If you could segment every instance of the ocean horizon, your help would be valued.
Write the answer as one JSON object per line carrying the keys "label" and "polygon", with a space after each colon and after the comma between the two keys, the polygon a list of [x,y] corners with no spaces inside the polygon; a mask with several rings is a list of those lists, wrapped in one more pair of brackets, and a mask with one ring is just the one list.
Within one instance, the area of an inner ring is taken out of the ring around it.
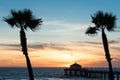
{"label": "ocean horizon", "polygon": [[[80,77],[75,77],[65,76],[64,73],[64,68],[60,68],[56,67],[58,68],[53,67],[55,68],[51,67],[53,68],[49,67],[33,67],[33,71],[35,80],[102,80],[100,79],[96,79],[98,78],[92,79]],[[0,67],[0,80],[29,80],[29,77],[28,72],[26,67]],[[104,71],[109,69],[107,68],[89,68],[87,69],[97,70],[95,69],[100,70],[104,70]],[[120,68],[114,68],[114,71],[120,71]]]}

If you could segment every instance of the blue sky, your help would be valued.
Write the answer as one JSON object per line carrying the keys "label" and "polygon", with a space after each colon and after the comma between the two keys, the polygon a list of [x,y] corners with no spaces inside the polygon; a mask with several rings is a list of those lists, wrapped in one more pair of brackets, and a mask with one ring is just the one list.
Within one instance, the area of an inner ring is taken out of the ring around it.
{"label": "blue sky", "polygon": [[[119,27],[120,25],[120,8],[119,6],[120,0],[10,0],[12,1],[4,0],[0,0],[0,24],[0,33],[1,31],[0,37],[1,35],[0,42],[2,48],[4,43],[5,44],[20,44],[19,40],[19,29],[17,28],[12,29],[9,25],[2,20],[2,19],[10,14],[10,10],[13,9],[17,10],[21,10],[25,8],[31,9],[34,15],[38,18],[42,18],[43,22],[43,25],[36,32],[32,32],[32,31],[28,29],[26,32],[29,45],[33,45],[37,44],[37,45],[45,43],[46,44],[56,44],[54,43],[61,44],[66,44],[66,46],[69,44],[73,44],[79,42],[81,42],[81,44],[86,43],[83,45],[87,45],[88,43],[89,42],[97,42],[101,43],[102,42],[100,33],[94,37],[90,37],[84,34],[88,26],[92,25],[90,15],[92,15],[98,11],[99,10],[101,10],[105,12],[110,12],[117,16],[117,27]],[[115,29],[118,31],[114,32],[110,32],[112,33],[106,32],[109,40],[112,42],[113,40],[113,43],[111,43],[112,47],[119,49],[120,47],[115,44],[118,43],[119,43],[120,36],[119,35],[119,28]],[[91,46],[93,46],[92,50],[96,49],[94,48],[96,47],[91,44]],[[112,52],[115,52],[114,48],[113,50],[112,48]],[[8,49],[7,47],[10,47],[7,45],[6,46],[6,49]],[[104,54],[102,51],[103,55],[101,56],[104,56]],[[87,48],[89,46],[86,46],[86,47]]]}
{"label": "blue sky", "polygon": [[[81,28],[84,24],[87,27],[86,25],[91,25],[91,19],[90,15],[94,14],[96,11],[101,10],[107,12],[111,12],[116,15],[118,19],[117,21],[118,23],[116,24],[119,24],[119,18],[120,14],[119,7],[119,0],[112,1],[112,0],[93,0],[84,1],[84,0],[51,0],[34,0],[36,1],[30,0],[25,0],[27,1],[21,0],[13,0],[12,2],[5,0],[1,0],[0,3],[1,3],[0,8],[1,12],[0,19],[1,17],[1,22],[0,24],[5,27],[2,31],[7,28],[9,29],[9,26],[5,23],[2,20],[2,18],[8,16],[10,14],[10,10],[13,9],[20,10],[26,8],[28,8],[32,10],[34,15],[39,18],[42,18],[43,20],[43,25],[41,29],[41,33],[43,34],[43,33],[47,34],[47,30],[48,31],[52,30],[52,31],[57,29],[58,30],[64,30],[65,26],[62,26],[65,25],[79,25]],[[82,37],[84,35],[85,30],[78,30],[73,32],[74,34],[72,35],[78,37],[80,36],[76,35],[78,36],[75,35],[79,33]],[[50,25],[46,25],[48,23],[46,22],[51,22]],[[53,33],[49,33],[48,34],[51,34],[51,37],[52,37],[52,34],[55,34]],[[71,33],[71,32],[63,32],[66,33]],[[45,32],[42,32],[43,29]],[[59,25],[59,24],[63,24],[63,25]],[[56,25],[53,24],[55,23]],[[60,32],[59,34],[61,35]],[[54,35],[57,36],[59,35]],[[67,28],[69,28],[68,26]],[[81,35],[81,33],[83,34]],[[70,34],[69,36],[71,36]],[[45,23],[45,26],[44,24]]]}

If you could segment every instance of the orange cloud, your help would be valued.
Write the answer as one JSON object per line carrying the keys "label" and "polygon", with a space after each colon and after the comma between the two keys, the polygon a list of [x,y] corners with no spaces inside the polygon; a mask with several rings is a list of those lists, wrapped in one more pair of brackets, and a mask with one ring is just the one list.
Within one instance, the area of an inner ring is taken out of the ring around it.
{"label": "orange cloud", "polygon": [[[68,43],[50,43],[32,44],[31,46],[31,44],[28,46],[29,54],[33,67],[67,67],[71,64],[75,62],[79,63],[80,64],[85,67],[107,67],[107,63],[104,55],[105,55],[102,43],[96,42],[72,42]],[[0,66],[26,66],[26,63],[25,58],[21,51],[20,52],[21,48],[18,44],[0,44],[0,51],[2,55],[0,55]],[[113,61],[113,65],[114,67],[118,67],[117,63],[120,59],[116,57],[120,56],[118,55],[120,46],[116,46],[120,43],[113,41],[111,41],[110,44],[110,49],[111,55],[113,58],[117,58],[117,60]]]}

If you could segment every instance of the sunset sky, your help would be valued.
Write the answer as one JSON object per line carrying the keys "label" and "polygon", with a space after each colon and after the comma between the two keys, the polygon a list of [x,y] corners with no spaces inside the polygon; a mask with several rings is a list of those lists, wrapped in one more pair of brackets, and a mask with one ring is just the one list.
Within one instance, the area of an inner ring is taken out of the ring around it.
{"label": "sunset sky", "polygon": [[35,14],[36,18],[42,18],[43,22],[39,29],[34,32],[32,32],[29,28],[26,32],[28,45],[29,55],[33,67],[67,67],[72,64],[76,62],[84,67],[107,67],[108,65],[107,63],[104,55],[105,55],[102,43],[101,35],[100,31],[96,36],[92,37],[89,36],[85,34],[86,29],[91,25],[93,25],[91,22],[91,18],[90,16],[97,12],[99,10],[101,10],[105,12],[110,12],[117,16],[116,24],[117,22],[117,27],[114,32],[107,32],[106,30],[107,37],[109,41],[109,46],[112,59],[113,57],[112,64],[113,62],[113,67],[120,67],[120,5],[120,0],[0,0],[0,67],[25,67],[26,65],[25,57],[21,51],[20,41],[19,37],[19,33],[20,29],[15,27],[11,28],[7,23],[3,21],[3,17],[7,17],[10,13],[10,9],[21,10],[27,8],[32,10],[34,16]]}

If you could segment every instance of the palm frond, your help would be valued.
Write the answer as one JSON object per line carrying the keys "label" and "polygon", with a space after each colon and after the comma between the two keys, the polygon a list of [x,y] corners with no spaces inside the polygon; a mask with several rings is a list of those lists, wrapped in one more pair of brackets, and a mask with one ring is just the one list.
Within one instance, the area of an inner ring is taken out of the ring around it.
{"label": "palm frond", "polygon": [[108,31],[114,31],[114,29],[116,26],[116,16],[114,16],[110,13],[111,14],[106,13],[105,15],[106,21],[106,27]]}
{"label": "palm frond", "polygon": [[12,16],[15,18],[16,22],[20,23],[21,24],[23,20],[22,13],[22,11],[17,11],[12,9],[11,12]]}
{"label": "palm frond", "polygon": [[95,15],[94,13],[94,16],[91,16],[92,20],[92,24],[93,22],[95,24],[97,28],[101,28],[99,27],[102,26],[104,22],[104,13],[102,11],[98,11]]}
{"label": "palm frond", "polygon": [[31,28],[29,29],[34,30],[39,26],[37,25],[41,25],[42,21],[42,19],[37,19],[32,15],[32,11],[30,9],[26,9],[17,11],[13,9],[12,8],[10,17],[4,18],[4,22],[5,21],[12,26],[16,25],[18,28],[22,28],[24,29]]}
{"label": "palm frond", "polygon": [[3,20],[8,23],[12,28],[16,23],[15,19],[12,17],[5,18],[4,16]]}
{"label": "palm frond", "polygon": [[32,11],[28,9],[24,9],[23,14],[23,16],[26,22],[27,21],[31,20],[35,17],[32,15]]}
{"label": "palm frond", "polygon": [[37,29],[39,25],[42,25],[42,19],[33,19],[35,20],[30,20],[32,21],[27,22],[25,29],[27,29],[28,26],[32,31],[33,31]]}
{"label": "palm frond", "polygon": [[97,13],[92,16],[91,15],[92,20],[92,24],[93,22],[95,24],[97,28],[104,28],[105,30],[105,28],[109,31],[113,31],[116,25],[116,21],[115,23],[116,19],[116,16],[115,16],[110,13],[105,12],[107,13],[103,13],[103,11],[98,11]]}
{"label": "palm frond", "polygon": [[88,27],[85,33],[91,36],[95,36],[93,35],[97,34],[97,30],[96,27]]}

